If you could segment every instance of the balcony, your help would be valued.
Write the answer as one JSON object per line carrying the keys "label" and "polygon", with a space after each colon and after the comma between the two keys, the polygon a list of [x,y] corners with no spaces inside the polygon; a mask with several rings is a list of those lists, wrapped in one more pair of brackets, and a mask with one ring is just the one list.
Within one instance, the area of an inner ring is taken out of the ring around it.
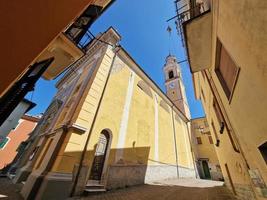
{"label": "balcony", "polygon": [[211,51],[212,39],[211,41],[212,35],[212,14],[210,11],[210,2],[207,0],[203,3],[199,3],[191,4],[190,9],[178,14],[178,24],[181,24],[183,31],[183,35],[182,36],[187,50],[187,54],[190,66],[191,73],[194,73],[210,67],[211,63]]}
{"label": "balcony", "polygon": [[40,61],[53,57],[54,57],[54,60],[49,67],[43,74],[42,77],[48,80],[54,79],[57,76],[62,72],[71,64],[80,58],[85,53],[79,47],[68,38],[66,36],[64,33],[61,33],[45,50],[42,54],[38,57],[37,62]]}
{"label": "balcony", "polygon": [[93,37],[92,35],[88,34],[88,30],[92,24],[115,0],[96,0],[93,4],[89,5],[85,11],[73,22],[71,23],[63,33],[59,34],[57,38],[45,49],[37,59],[37,62],[53,57],[55,59],[52,63],[42,76],[45,79],[50,80],[55,78],[63,72],[76,61],[84,55],[86,46],[89,44]]}

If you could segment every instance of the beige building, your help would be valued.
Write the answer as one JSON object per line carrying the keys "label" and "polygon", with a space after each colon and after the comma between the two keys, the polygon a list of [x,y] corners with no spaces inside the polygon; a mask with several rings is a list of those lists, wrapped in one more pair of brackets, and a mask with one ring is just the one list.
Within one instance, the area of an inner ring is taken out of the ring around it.
{"label": "beige building", "polygon": [[194,156],[197,168],[198,174],[201,179],[209,179],[221,181],[223,180],[223,176],[221,170],[221,169],[217,155],[214,147],[219,145],[219,141],[213,141],[213,139],[211,135],[208,123],[206,119],[206,117],[201,117],[199,118],[195,118],[191,120],[192,148],[193,148]]}
{"label": "beige building", "polygon": [[[91,42],[87,49],[86,56],[74,65],[65,74],[57,84],[58,92],[34,132],[38,132],[38,136],[34,143],[23,167],[19,169],[15,178],[14,182],[26,181],[21,193],[25,199],[64,199],[71,195],[79,195],[84,191],[104,190],[118,188],[145,183],[161,179],[183,177],[196,177],[190,142],[190,121],[187,116],[190,116],[185,97],[180,71],[174,56],[168,56],[164,68],[165,75],[172,70],[173,76],[165,76],[167,92],[172,94],[167,97],[121,46],[117,45],[121,36],[111,27],[103,34],[99,35],[98,39]],[[175,106],[170,99],[174,101],[180,96],[179,103],[181,110]]]}
{"label": "beige building", "polygon": [[267,94],[266,90],[267,84],[266,68],[267,60],[267,23],[266,19],[267,13],[267,2],[260,0],[244,0],[240,1],[232,0],[226,0],[220,1],[218,0],[190,1],[191,9],[187,13],[187,18],[183,18],[183,24],[184,36],[190,68],[193,76],[196,98],[202,101],[212,135],[213,141],[219,141],[216,150],[226,184],[240,199],[260,199],[262,200],[267,198],[267,169],[266,165],[267,161],[267,116],[265,111],[267,107]]}

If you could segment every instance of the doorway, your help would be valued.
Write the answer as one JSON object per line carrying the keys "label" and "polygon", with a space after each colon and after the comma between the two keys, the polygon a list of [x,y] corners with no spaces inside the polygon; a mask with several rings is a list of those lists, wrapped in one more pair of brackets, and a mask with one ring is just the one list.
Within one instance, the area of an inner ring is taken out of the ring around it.
{"label": "doorway", "polygon": [[100,183],[103,172],[107,159],[106,159],[109,152],[110,142],[111,140],[109,132],[107,130],[103,130],[100,135],[98,143],[96,147],[96,149],[92,166],[90,173],[89,180],[96,181]]}
{"label": "doorway", "polygon": [[211,176],[208,164],[208,161],[207,160],[203,160],[202,163],[203,170],[205,179],[211,179]]}

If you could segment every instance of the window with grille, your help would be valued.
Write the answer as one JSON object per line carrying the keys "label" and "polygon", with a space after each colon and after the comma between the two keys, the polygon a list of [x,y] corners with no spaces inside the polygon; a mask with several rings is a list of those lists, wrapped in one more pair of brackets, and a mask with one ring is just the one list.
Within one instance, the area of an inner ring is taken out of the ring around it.
{"label": "window with grille", "polygon": [[217,38],[217,45],[216,60],[216,64],[215,71],[219,80],[226,95],[229,100],[231,98],[234,88],[237,78],[239,71],[239,69],[220,41]]}

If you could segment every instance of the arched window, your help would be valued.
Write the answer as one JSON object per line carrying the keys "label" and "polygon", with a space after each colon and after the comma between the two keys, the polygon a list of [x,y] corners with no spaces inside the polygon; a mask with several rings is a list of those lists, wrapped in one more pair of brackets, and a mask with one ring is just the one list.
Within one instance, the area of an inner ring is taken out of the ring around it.
{"label": "arched window", "polygon": [[168,76],[169,74],[169,79],[170,79],[174,78],[174,74],[172,70],[170,72],[169,70]]}

